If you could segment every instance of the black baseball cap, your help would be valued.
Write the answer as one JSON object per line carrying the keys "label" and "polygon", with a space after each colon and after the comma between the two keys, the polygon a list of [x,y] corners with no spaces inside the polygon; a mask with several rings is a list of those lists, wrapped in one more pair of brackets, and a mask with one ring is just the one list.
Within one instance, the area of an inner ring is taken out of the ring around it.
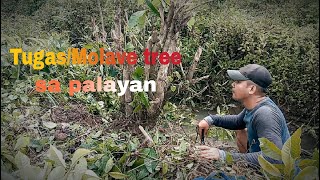
{"label": "black baseball cap", "polygon": [[256,64],[249,64],[243,67],[238,70],[227,70],[227,73],[230,78],[236,81],[250,80],[265,90],[269,87],[268,86],[272,83],[272,78],[270,72],[264,67],[260,65]]}

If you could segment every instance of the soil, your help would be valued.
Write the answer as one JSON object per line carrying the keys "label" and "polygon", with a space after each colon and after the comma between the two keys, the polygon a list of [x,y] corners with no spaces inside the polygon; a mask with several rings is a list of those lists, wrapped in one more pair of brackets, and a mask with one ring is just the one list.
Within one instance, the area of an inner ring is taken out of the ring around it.
{"label": "soil", "polygon": [[61,106],[53,107],[51,110],[51,118],[53,122],[60,123],[65,123],[76,122],[82,124],[87,125],[91,127],[100,125],[103,123],[100,116],[95,115],[91,114],[86,106],[81,104],[72,104],[68,106]]}

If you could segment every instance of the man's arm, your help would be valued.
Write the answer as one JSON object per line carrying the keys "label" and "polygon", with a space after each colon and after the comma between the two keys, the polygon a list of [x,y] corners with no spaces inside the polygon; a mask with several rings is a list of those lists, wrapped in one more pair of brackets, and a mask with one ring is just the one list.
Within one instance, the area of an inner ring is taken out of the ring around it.
{"label": "man's arm", "polygon": [[[254,123],[253,126],[255,131],[256,131],[259,138],[264,137],[271,141],[272,142],[280,149],[282,149],[283,143],[282,145],[281,130],[281,119],[278,113],[269,107],[268,106],[264,106],[260,108],[257,111],[252,123]],[[247,161],[258,165],[259,164],[258,160],[258,156],[263,153],[260,151],[261,152],[245,153],[231,153],[232,156],[234,160],[243,159]],[[264,156],[264,158],[270,162],[270,163],[274,163],[278,164],[282,162],[280,162]]]}
{"label": "man's arm", "polygon": [[222,116],[218,115],[210,115],[204,118],[204,120],[206,120],[209,125],[213,125],[224,128],[234,130],[244,129],[246,127],[245,125],[245,121],[244,123],[243,118],[245,115],[245,108],[242,112],[237,115],[226,115]]}

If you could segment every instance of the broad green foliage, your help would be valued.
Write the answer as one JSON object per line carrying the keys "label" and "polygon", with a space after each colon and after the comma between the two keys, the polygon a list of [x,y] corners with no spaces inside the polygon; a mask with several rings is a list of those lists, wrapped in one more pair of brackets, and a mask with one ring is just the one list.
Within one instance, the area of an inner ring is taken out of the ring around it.
{"label": "broad green foliage", "polygon": [[279,170],[274,166],[266,160],[261,156],[259,156],[258,159],[260,165],[263,169],[264,170],[266,171],[273,176],[280,177],[281,177],[281,174]]}
{"label": "broad green foliage", "polygon": [[[1,154],[13,164],[16,168],[10,169],[16,169],[15,173],[10,175],[10,170],[7,165],[1,169],[1,173],[5,173],[8,178],[17,179],[13,176],[17,176],[23,179],[46,179],[50,180],[59,179],[100,179],[93,170],[88,169],[87,165],[87,161],[84,156],[88,155],[92,151],[86,149],[80,148],[75,151],[71,159],[71,163],[66,164],[65,160],[61,151],[51,144],[47,152],[43,167],[33,166],[30,162],[30,158],[23,153],[18,149],[16,154],[14,158],[7,152],[2,147]],[[15,147],[19,147],[22,141],[30,137],[21,137],[16,141]],[[1,160],[3,164],[4,159]]]}
{"label": "broad green foliage", "polygon": [[281,150],[270,141],[266,138],[259,138],[260,146],[263,153],[267,156],[272,158],[273,159],[277,160],[281,160],[282,156],[281,158]]}
{"label": "broad green foliage", "polygon": [[[300,159],[301,149],[300,145],[301,141],[300,137],[301,135],[301,128],[298,128],[293,134],[290,138],[286,141],[281,150],[276,146],[272,142],[265,138],[259,138],[261,149],[264,155],[270,158],[277,160],[281,160],[284,164],[272,164],[265,159],[262,155],[259,155],[258,159],[262,169],[267,177],[271,179],[296,179],[294,180],[301,179],[315,179],[318,175],[319,163],[319,151],[317,148],[314,152],[312,159]],[[297,174],[294,173],[299,170],[301,171]]]}
{"label": "broad green foliage", "polygon": [[[143,147],[144,145],[140,143],[139,139],[128,134],[106,134],[98,136],[96,132],[84,139],[84,142],[76,149],[74,153],[69,153],[65,150],[52,145],[41,155],[41,162],[33,162],[34,158],[26,156],[31,152],[33,148],[30,142],[27,146],[27,152],[18,149],[13,152],[7,152],[8,146],[2,146],[1,153],[3,166],[2,171],[3,177],[12,177],[12,179],[17,179],[17,177],[29,179],[46,179],[50,180],[55,179],[105,179],[109,178],[120,179],[135,179],[140,180],[152,176],[156,179],[163,178],[171,179],[179,175],[186,177],[188,170],[192,170],[195,166],[193,160],[188,160],[187,166],[183,166],[189,153],[189,149],[191,144],[184,134],[178,134],[173,137],[167,133],[163,133],[156,129],[155,131],[147,131],[155,143],[153,147]],[[21,136],[13,145],[18,147],[22,138],[29,138]],[[163,148],[162,146],[169,143],[173,146],[170,148]]]}
{"label": "broad green foliage", "polygon": [[65,160],[64,161],[63,156],[61,152],[55,147],[51,145],[50,144],[50,149],[48,151],[48,158],[53,161],[54,161],[54,166],[58,167],[59,166],[63,166],[65,169],[66,165]]}
{"label": "broad green foliage", "polygon": [[[10,36],[4,35],[4,37],[1,41],[4,45],[1,46],[1,51],[5,53],[2,57],[1,72],[2,88],[3,90],[1,96],[3,100],[1,103],[2,110],[6,116],[1,120],[6,120],[12,118],[12,111],[17,107],[24,105],[40,105],[39,98],[43,97],[47,99],[47,102],[55,106],[56,106],[69,100],[76,100],[84,103],[88,106],[90,113],[99,114],[106,117],[109,112],[116,110],[119,106],[119,97],[113,93],[76,93],[74,98],[68,95],[68,89],[69,81],[74,79],[82,81],[91,79],[94,80],[99,76],[105,79],[113,79],[118,73],[111,67],[105,67],[97,65],[95,67],[83,66],[45,66],[45,68],[41,70],[33,70],[31,66],[21,65],[13,65],[13,55],[9,53],[9,48],[21,48],[25,51],[35,52],[44,49],[45,51],[66,52],[71,46],[63,35],[53,34],[48,39],[32,38],[22,38],[18,36]],[[49,81],[55,79],[59,80],[61,87],[61,93],[53,94],[47,92],[43,93],[38,93],[34,92],[35,81],[42,79]],[[90,50],[99,52],[99,48],[104,46],[98,43],[90,43],[85,46]],[[48,128],[53,128],[54,124],[45,122]],[[20,58],[18,62],[22,62]],[[15,117],[12,119],[16,119],[19,117]]]}
{"label": "broad green foliage", "polygon": [[17,142],[14,149],[17,150],[18,150],[27,146],[27,144],[28,146],[30,142],[30,138],[28,137],[20,137],[17,141]]}

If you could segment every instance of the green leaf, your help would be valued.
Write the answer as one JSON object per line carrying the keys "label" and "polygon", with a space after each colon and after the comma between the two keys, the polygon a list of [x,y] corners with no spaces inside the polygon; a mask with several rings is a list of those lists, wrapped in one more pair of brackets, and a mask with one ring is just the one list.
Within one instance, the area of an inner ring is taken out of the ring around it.
{"label": "green leaf", "polygon": [[313,155],[312,159],[316,161],[315,167],[316,166],[318,169],[319,167],[319,149],[315,149],[313,153]]}
{"label": "green leaf", "polygon": [[160,3],[161,5],[161,0],[152,0],[152,5],[153,3],[154,7],[159,8]]}
{"label": "green leaf", "polygon": [[28,96],[24,94],[20,96],[21,101],[25,103],[28,101]]}
{"label": "green leaf", "polygon": [[179,79],[181,79],[181,76],[179,72],[178,71],[174,71],[176,72],[173,72],[175,76]]}
{"label": "green leaf", "polygon": [[18,152],[15,157],[15,163],[18,168],[18,169],[22,169],[27,166],[30,166],[30,159],[24,154],[19,151]]}
{"label": "green leaf", "polygon": [[142,179],[147,176],[149,175],[149,173],[146,167],[144,166],[141,167],[143,168],[139,168],[139,171],[137,175],[137,179]]}
{"label": "green leaf", "polygon": [[167,163],[163,162],[162,165],[162,175],[165,175],[168,171],[168,169],[169,167]]}
{"label": "green leaf", "polygon": [[301,149],[301,145],[300,147],[301,141],[301,137],[300,139],[301,133],[301,128],[300,128],[293,133],[293,134],[284,144],[281,151],[282,160],[286,168],[284,173],[290,178],[291,178],[293,174],[294,164],[295,160],[299,158],[300,157]]}
{"label": "green leaf", "polygon": [[220,107],[218,105],[216,111],[218,112],[216,113],[220,115],[221,114]]}
{"label": "green leaf", "polygon": [[144,163],[144,159],[143,158],[139,158],[133,163],[132,168],[133,168],[137,167],[143,164]]}
{"label": "green leaf", "polygon": [[143,76],[144,70],[142,67],[138,66],[134,71],[132,75],[133,79],[138,80],[142,80]]}
{"label": "green leaf", "polygon": [[46,160],[45,165],[43,170],[44,174],[44,177],[47,177],[50,173],[52,169],[52,163],[51,162],[47,162]]}
{"label": "green leaf", "polygon": [[48,180],[59,180],[63,179],[66,172],[64,167],[60,166],[58,166],[56,167],[52,170],[48,176]]}
{"label": "green leaf", "polygon": [[284,164],[273,164],[273,166],[277,168],[282,174],[284,174],[284,170],[285,168]]}
{"label": "green leaf", "polygon": [[195,19],[196,18],[192,17],[191,18],[187,23],[187,27],[188,25],[189,30],[191,30],[195,23]]}
{"label": "green leaf", "polygon": [[167,4],[169,5],[171,1],[172,0],[164,0],[166,3]]}
{"label": "green leaf", "polygon": [[299,162],[299,166],[302,170],[303,169],[309,166],[313,166],[316,165],[317,162],[315,160],[311,159],[304,159]]}
{"label": "green leaf", "polygon": [[160,13],[159,12],[149,0],[145,0],[148,6],[152,11],[154,13],[159,17],[160,17]]}
{"label": "green leaf", "polygon": [[84,173],[86,172],[87,168],[87,162],[85,158],[83,157],[81,158],[80,158],[74,169],[74,173],[73,175],[74,179],[81,179]]}
{"label": "green leaf", "polygon": [[40,167],[33,166],[29,165],[30,166],[26,166],[19,170],[20,176],[21,177],[25,178],[26,179],[44,179],[44,174]]}
{"label": "green leaf", "polygon": [[6,172],[1,168],[1,179],[6,180],[16,180],[16,178],[15,178],[10,174]]}
{"label": "green leaf", "polygon": [[42,121],[43,125],[48,128],[51,129],[55,128],[57,125],[56,123],[48,121]]}
{"label": "green leaf", "polygon": [[187,149],[187,145],[185,141],[183,139],[181,143],[180,142],[179,151],[180,153],[184,153]]}
{"label": "green leaf", "polygon": [[149,157],[156,159],[157,158],[157,154],[155,150],[155,149],[152,148],[152,150],[151,148],[148,154]]}
{"label": "green leaf", "polygon": [[8,154],[3,153],[0,155],[2,155],[7,159],[13,164],[15,165],[15,158],[12,156]]}
{"label": "green leaf", "polygon": [[30,142],[30,138],[28,137],[22,137],[24,136],[21,137],[18,139],[16,144],[15,145],[14,150],[18,150],[27,146],[27,144],[28,146]]}
{"label": "green leaf", "polygon": [[72,164],[71,162],[71,167],[76,164],[78,160],[91,152],[92,151],[82,148],[78,148],[80,149],[77,149],[73,155],[73,157],[71,158]]}
{"label": "green leaf", "polygon": [[127,175],[117,172],[109,172],[109,175],[114,178],[117,179],[123,179],[129,177]]}
{"label": "green leaf", "polygon": [[107,162],[105,167],[104,172],[107,173],[111,170],[114,165],[113,158],[110,158]]}
{"label": "green leaf", "polygon": [[138,105],[138,107],[137,105],[133,111],[133,113],[135,113],[139,112],[142,108],[141,104]]}
{"label": "green leaf", "polygon": [[11,100],[14,100],[18,98],[16,95],[10,95],[7,97]]}
{"label": "green leaf", "polygon": [[232,164],[233,163],[233,159],[232,155],[228,152],[226,154],[226,163],[228,164]]}
{"label": "green leaf", "polygon": [[314,179],[318,179],[319,175],[318,174],[318,168],[314,166],[310,166],[305,168],[293,179],[296,180],[302,180],[311,179],[309,180]]}
{"label": "green leaf", "polygon": [[154,160],[147,158],[143,160],[145,161],[144,162],[145,166],[150,173],[153,173],[154,171],[155,166],[152,165]]}
{"label": "green leaf", "polygon": [[146,10],[141,10],[143,11],[138,11],[132,14],[129,19],[128,22],[128,28],[131,29],[137,28],[138,32],[142,29],[143,29],[145,25],[146,15]]}
{"label": "green leaf", "polygon": [[143,4],[145,0],[138,0],[137,4],[138,2],[138,6],[142,5]]}
{"label": "green leaf", "polygon": [[55,162],[55,167],[61,166],[65,168],[66,168],[66,164],[64,159],[63,158],[62,153],[55,147],[51,145],[50,146],[50,147],[48,151],[48,155],[47,155],[49,159]]}
{"label": "green leaf", "polygon": [[270,174],[274,176],[281,177],[281,174],[279,170],[274,166],[266,160],[260,155],[259,154],[258,159],[260,165],[263,169],[264,170]]}
{"label": "green leaf", "polygon": [[101,136],[102,132],[101,130],[99,131],[95,134],[91,137],[93,138],[97,138]]}
{"label": "green leaf", "polygon": [[140,99],[142,103],[146,108],[150,107],[149,98],[148,100],[148,95],[144,92],[140,92],[138,93],[140,98]]}
{"label": "green leaf", "polygon": [[123,164],[126,162],[127,162],[127,160],[130,156],[131,152],[128,152],[124,154],[123,155],[119,160],[118,163],[122,165]]}
{"label": "green leaf", "polygon": [[84,48],[89,49],[93,49],[93,47],[94,49],[93,44],[88,44],[84,45]]}
{"label": "green leaf", "polygon": [[230,138],[230,140],[233,140],[234,138],[231,131],[227,129],[223,129],[226,131],[224,132],[228,132],[227,133]]}
{"label": "green leaf", "polygon": [[149,154],[148,152],[148,157],[151,157],[149,158],[144,159],[144,163],[147,169],[150,173],[153,173],[157,165],[157,161],[155,159],[157,158],[157,154],[155,150],[154,149],[150,149]]}
{"label": "green leaf", "polygon": [[296,160],[296,159],[300,158],[301,150],[301,135],[302,131],[300,127],[299,129],[296,130],[291,137],[291,152],[292,158]]}
{"label": "green leaf", "polygon": [[156,130],[155,134],[152,139],[153,139],[154,143],[157,144],[159,143],[159,132],[160,131]]}
{"label": "green leaf", "polygon": [[97,175],[96,173],[91,170],[86,170],[86,171],[83,176],[83,180],[89,180],[90,179],[91,180],[96,179],[100,179]]}
{"label": "green leaf", "polygon": [[172,80],[174,80],[172,76],[168,76],[167,78],[170,83],[174,81]]}
{"label": "green leaf", "polygon": [[125,51],[128,52],[133,52],[135,47],[134,46],[131,42],[128,42],[125,47]]}
{"label": "green leaf", "polygon": [[266,138],[259,138],[260,146],[261,149],[264,154],[269,157],[276,160],[281,160],[281,151],[274,143],[270,141]]}
{"label": "green leaf", "polygon": [[176,88],[177,87],[172,85],[170,88],[172,92],[175,92]]}
{"label": "green leaf", "polygon": [[135,164],[136,159],[133,160],[126,165],[129,167],[133,166],[134,162]]}

